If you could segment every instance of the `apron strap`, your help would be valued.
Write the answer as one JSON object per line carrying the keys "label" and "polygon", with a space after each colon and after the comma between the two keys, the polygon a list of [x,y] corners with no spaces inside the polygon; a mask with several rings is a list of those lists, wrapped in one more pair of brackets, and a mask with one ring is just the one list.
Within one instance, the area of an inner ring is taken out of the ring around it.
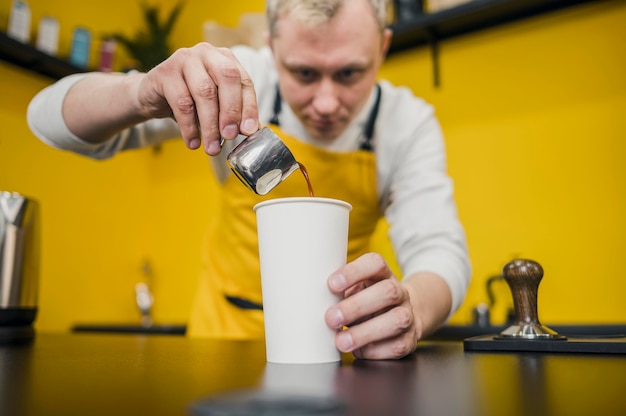
{"label": "apron strap", "polygon": [[376,96],[374,104],[367,119],[365,124],[364,129],[360,138],[360,150],[374,151],[372,142],[374,134],[374,129],[379,110],[381,95],[381,89],[379,84],[376,84]]}
{"label": "apron strap", "polygon": [[281,112],[282,108],[282,100],[278,86],[276,86],[276,90],[274,103],[273,108],[273,114],[271,118],[269,123],[278,126],[280,126],[279,118],[278,117]]}
{"label": "apron strap", "polygon": [[229,303],[242,309],[251,310],[263,310],[263,305],[250,301],[250,300],[238,297],[225,295],[225,298]]}

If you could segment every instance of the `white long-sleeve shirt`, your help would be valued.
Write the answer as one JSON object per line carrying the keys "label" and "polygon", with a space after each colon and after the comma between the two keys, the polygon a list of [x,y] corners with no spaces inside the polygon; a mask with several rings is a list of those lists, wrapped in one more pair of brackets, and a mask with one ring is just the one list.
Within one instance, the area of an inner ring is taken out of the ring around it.
{"label": "white long-sleeve shirt", "polygon": [[[453,193],[453,184],[447,173],[445,150],[441,129],[431,106],[413,95],[409,89],[396,87],[385,81],[380,81],[381,99],[373,140],[376,162],[379,206],[390,226],[389,236],[404,277],[422,271],[432,272],[442,277],[449,286],[452,296],[451,315],[462,304],[470,279],[470,269],[464,231],[458,219]],[[88,143],[72,133],[65,123],[62,113],[63,100],[71,87],[86,74],[76,74],[63,79],[41,91],[30,103],[27,117],[30,128],[39,139],[48,145],[96,159],[106,159],[121,151],[160,143],[166,140],[180,137],[178,126],[172,119],[153,119],[124,131],[102,144]],[[232,50],[254,81],[261,124],[267,124],[273,114],[273,107],[277,82],[277,74],[269,48],[257,50],[246,47],[236,47]],[[335,141],[319,142],[309,136],[304,127],[287,105],[283,105],[280,117],[281,129],[294,137],[331,151],[344,152],[358,150],[358,139],[374,100],[373,91],[369,101],[348,128]],[[238,140],[226,142],[220,155],[212,158],[212,165],[219,180],[223,181],[230,173],[225,161],[225,155],[237,144]]]}

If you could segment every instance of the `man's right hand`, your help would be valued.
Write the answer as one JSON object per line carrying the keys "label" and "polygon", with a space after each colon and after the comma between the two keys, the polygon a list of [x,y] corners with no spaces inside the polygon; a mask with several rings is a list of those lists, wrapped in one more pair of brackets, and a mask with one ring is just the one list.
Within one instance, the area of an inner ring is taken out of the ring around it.
{"label": "man's right hand", "polygon": [[137,96],[139,111],[146,119],[172,117],[177,121],[187,148],[196,149],[202,145],[208,155],[217,155],[220,151],[220,139],[234,139],[238,134],[249,135],[259,129],[257,101],[253,83],[249,75],[229,49],[216,47],[206,43],[201,43],[189,48],[179,49],[166,60],[148,72],[143,78],[138,87]]}

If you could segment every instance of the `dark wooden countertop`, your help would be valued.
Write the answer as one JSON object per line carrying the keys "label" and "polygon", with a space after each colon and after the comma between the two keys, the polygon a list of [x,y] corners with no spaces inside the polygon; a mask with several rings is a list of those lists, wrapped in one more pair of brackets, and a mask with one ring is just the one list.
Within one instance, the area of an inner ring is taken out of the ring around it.
{"label": "dark wooden countertop", "polygon": [[234,400],[230,402],[233,407],[246,397],[243,392],[272,401],[289,393],[305,399],[339,405],[330,413],[330,407],[320,407],[317,414],[374,415],[581,415],[594,414],[615,415],[626,414],[626,356],[549,353],[500,353],[464,352],[462,342],[423,342],[413,356],[397,361],[362,361],[345,355],[341,364],[288,366],[266,364],[263,342],[234,342],[192,339],[161,335],[101,334],[38,334],[32,344],[17,346],[0,346],[0,414],[8,416],[51,415],[166,415],[209,414],[218,397],[229,393]]}

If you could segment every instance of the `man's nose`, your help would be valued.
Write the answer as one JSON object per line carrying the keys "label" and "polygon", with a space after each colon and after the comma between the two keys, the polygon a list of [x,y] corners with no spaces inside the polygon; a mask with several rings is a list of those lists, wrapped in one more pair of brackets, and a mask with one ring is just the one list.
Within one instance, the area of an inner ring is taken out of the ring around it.
{"label": "man's nose", "polygon": [[338,90],[331,80],[322,80],[316,90],[313,102],[313,106],[318,113],[324,115],[329,115],[334,113],[338,110],[340,101],[338,94]]}

